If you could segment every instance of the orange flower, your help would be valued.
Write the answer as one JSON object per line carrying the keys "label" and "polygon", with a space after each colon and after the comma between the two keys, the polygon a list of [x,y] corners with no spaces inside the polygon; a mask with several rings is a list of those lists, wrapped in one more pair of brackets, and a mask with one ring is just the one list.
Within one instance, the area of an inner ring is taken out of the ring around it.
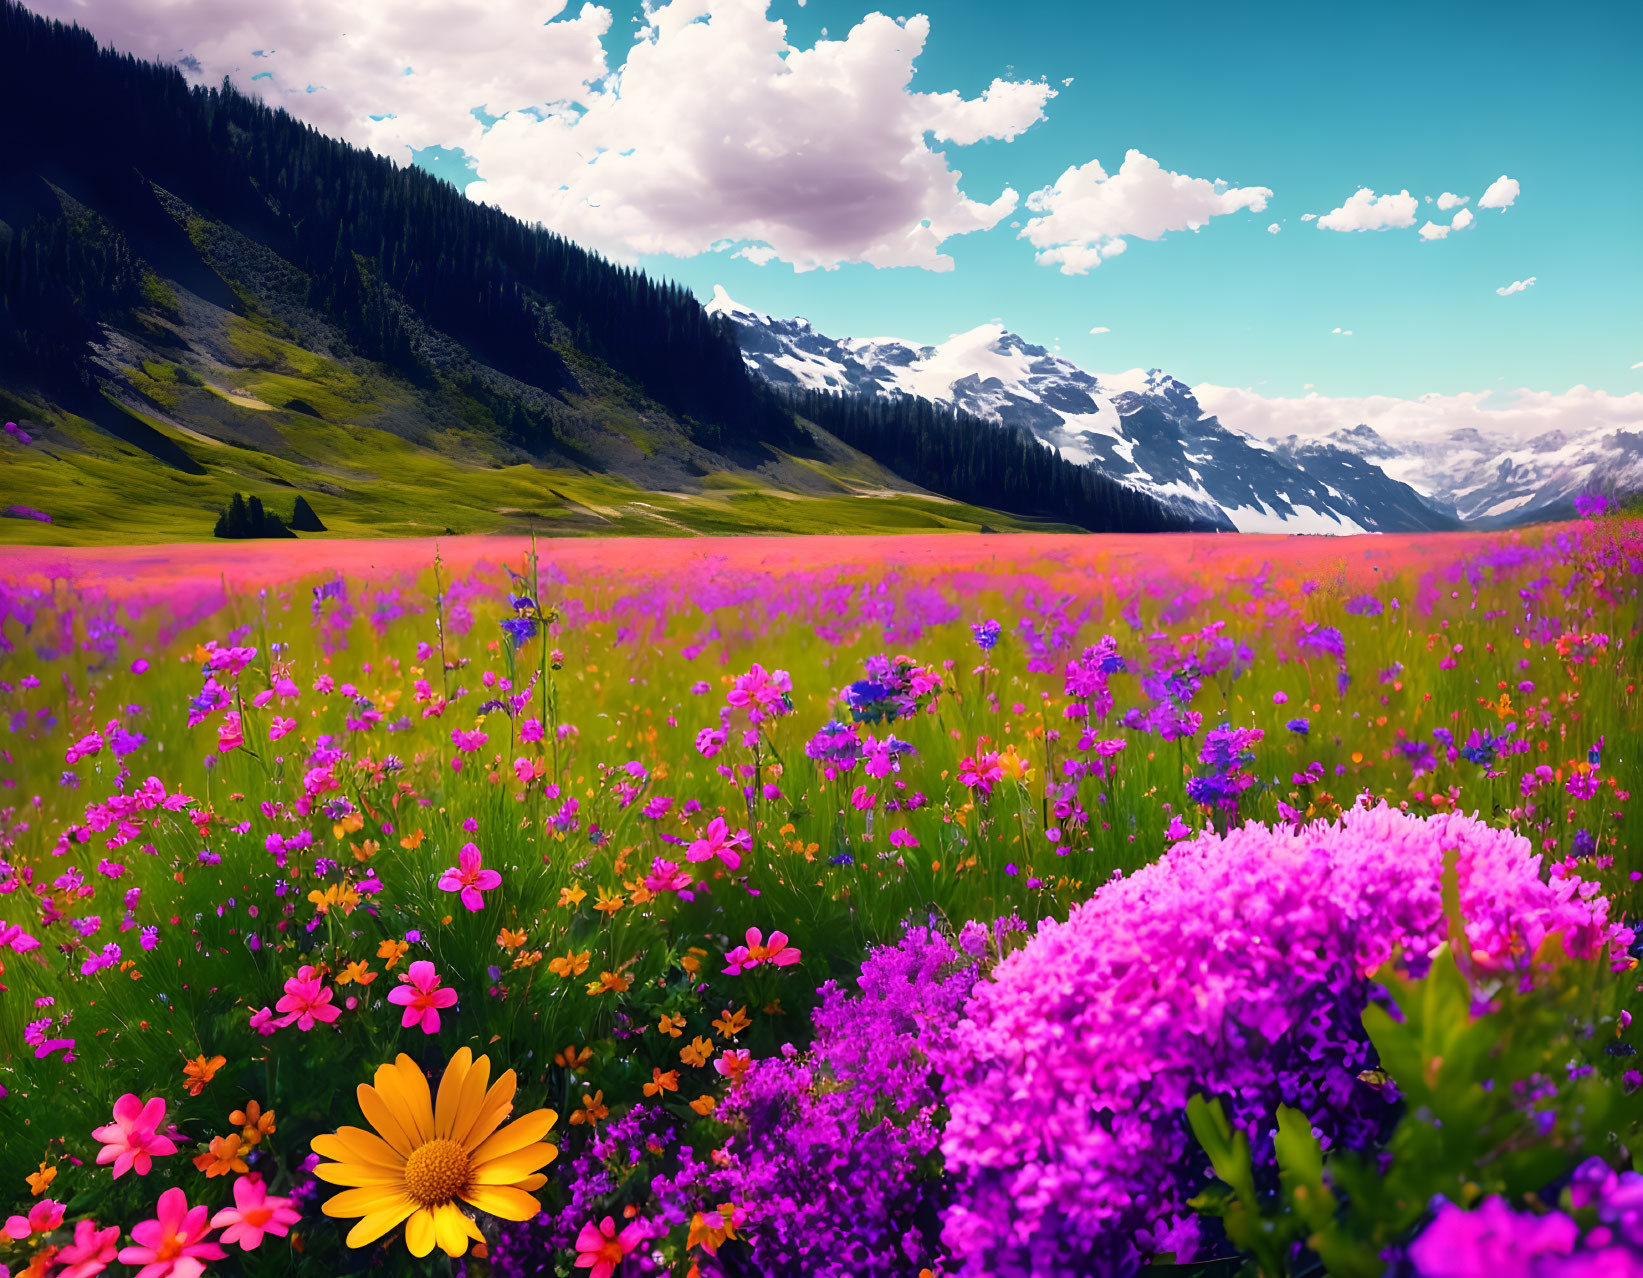
{"label": "orange flower", "polygon": [[695,974],[700,970],[702,959],[706,957],[707,950],[696,947],[692,947],[680,960],[680,964],[688,973]]}
{"label": "orange flower", "polygon": [[505,927],[499,931],[497,942],[499,946],[510,950],[518,948],[526,942],[526,933],[522,930],[511,930]]}
{"label": "orange flower", "polygon": [[678,1088],[678,1072],[674,1069],[665,1073],[658,1068],[653,1067],[653,1080],[643,1085],[643,1091],[646,1096],[656,1096],[665,1091],[677,1092]]}
{"label": "orange flower", "polygon": [[584,951],[578,954],[568,950],[565,955],[551,960],[548,965],[553,974],[567,979],[580,975],[587,971],[590,960],[590,951]]}
{"label": "orange flower", "polygon": [[516,955],[511,966],[515,969],[528,968],[535,965],[541,961],[543,957],[542,951],[537,950],[522,952]]}
{"label": "orange flower", "polygon": [[682,1048],[680,1054],[682,1061],[686,1064],[693,1067],[702,1067],[713,1054],[713,1043],[708,1039],[699,1035],[693,1039],[692,1043]]}
{"label": "orange flower", "polygon": [[574,1045],[568,1045],[557,1053],[554,1059],[554,1064],[570,1069],[576,1069],[586,1064],[591,1058],[592,1054],[591,1049],[584,1047],[579,1049]]}
{"label": "orange flower", "polygon": [[691,1221],[687,1241],[687,1249],[700,1245],[709,1255],[715,1255],[719,1246],[728,1239],[735,1240],[735,1218],[737,1210],[731,1202],[720,1203],[713,1215],[697,1212]]}
{"label": "orange flower", "polygon": [[42,1160],[36,1173],[29,1174],[26,1178],[32,1194],[37,1197],[44,1194],[58,1174],[57,1167]]}
{"label": "orange flower", "polygon": [[355,859],[361,862],[369,861],[379,849],[380,845],[377,841],[368,839],[354,849]]}
{"label": "orange flower", "polygon": [[356,982],[366,986],[377,979],[378,974],[370,970],[367,961],[354,961],[348,963],[335,979],[336,985],[345,985]]}
{"label": "orange flower", "polygon": [[602,885],[597,890],[595,909],[610,916],[621,909],[625,903],[625,897],[608,892]]}
{"label": "orange flower", "polygon": [[414,850],[419,847],[425,836],[424,831],[420,828],[400,839],[400,847],[409,850]]}
{"label": "orange flower", "polygon": [[230,1114],[230,1122],[241,1128],[241,1132],[247,1147],[255,1147],[264,1137],[276,1131],[274,1110],[263,1111],[258,1101],[250,1100],[243,1109],[237,1109]]}
{"label": "orange flower", "polygon": [[589,996],[596,996],[607,991],[612,991],[618,993],[625,992],[632,984],[631,980],[623,974],[603,971],[597,981],[589,982],[586,988]]}
{"label": "orange flower", "polygon": [[193,1161],[197,1168],[206,1172],[208,1178],[226,1175],[232,1172],[246,1173],[249,1169],[242,1155],[242,1140],[238,1132],[225,1136],[215,1137],[210,1141],[209,1152],[197,1155]]}
{"label": "orange flower", "polygon": [[602,1089],[591,1095],[585,1093],[581,1101],[583,1108],[572,1112],[568,1121],[573,1125],[585,1124],[594,1125],[608,1116],[609,1110],[603,1103]]}
{"label": "orange flower", "polygon": [[404,955],[408,949],[408,945],[405,941],[383,940],[379,946],[376,957],[385,961],[385,967],[391,970]]}
{"label": "orange flower", "polygon": [[745,1005],[733,1013],[727,1009],[721,1016],[712,1022],[716,1030],[723,1036],[727,1038],[733,1038],[751,1024],[750,1019],[746,1014],[746,1009]]}
{"label": "orange flower", "polygon": [[317,889],[310,891],[307,896],[308,900],[315,905],[317,913],[324,914],[335,908],[340,909],[345,916],[352,913],[359,903],[359,894],[351,883],[330,884],[322,893]]}
{"label": "orange flower", "polygon": [[363,828],[364,822],[363,812],[356,810],[347,815],[339,822],[333,823],[333,837],[340,840],[350,833],[356,832]]}
{"label": "orange flower", "polygon": [[578,885],[562,887],[560,898],[558,903],[560,907],[575,908],[587,896],[586,892]]}
{"label": "orange flower", "polygon": [[674,1016],[663,1014],[660,1018],[658,1027],[661,1033],[677,1038],[682,1036],[682,1031],[686,1021],[682,1015]]}
{"label": "orange flower", "polygon": [[705,1093],[688,1103],[690,1108],[699,1115],[705,1117],[712,1113],[716,1106],[716,1100],[713,1095]]}
{"label": "orange flower", "polygon": [[207,1060],[203,1053],[195,1059],[186,1063],[183,1071],[189,1080],[186,1088],[191,1096],[199,1096],[207,1084],[212,1081],[216,1073],[226,1062],[221,1054]]}

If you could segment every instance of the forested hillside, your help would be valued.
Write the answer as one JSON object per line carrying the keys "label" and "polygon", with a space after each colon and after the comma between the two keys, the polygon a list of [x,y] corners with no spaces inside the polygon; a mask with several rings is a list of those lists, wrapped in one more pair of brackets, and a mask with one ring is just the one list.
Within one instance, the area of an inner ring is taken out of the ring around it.
{"label": "forested hillside", "polygon": [[[422,448],[460,428],[467,447],[500,461],[623,477],[641,486],[683,491],[717,471],[754,472],[787,459],[823,463],[831,445],[793,411],[931,493],[1092,529],[1162,529],[1181,522],[1162,506],[992,426],[923,408],[786,402],[748,376],[731,326],[707,314],[687,290],[608,261],[549,231],[469,200],[447,182],[337,141],[231,88],[191,87],[179,72],[99,48],[92,36],[0,0],[0,390],[22,405],[45,403],[79,415],[143,449],[146,463],[194,473],[207,466],[189,440],[198,435],[284,455],[302,452],[291,427],[321,392],[297,384],[319,366],[334,386],[350,378],[374,387],[343,401],[342,417],[365,415]],[[246,369],[288,379],[287,394],[270,399],[242,375]],[[230,420],[222,402],[264,414],[254,425]]]}

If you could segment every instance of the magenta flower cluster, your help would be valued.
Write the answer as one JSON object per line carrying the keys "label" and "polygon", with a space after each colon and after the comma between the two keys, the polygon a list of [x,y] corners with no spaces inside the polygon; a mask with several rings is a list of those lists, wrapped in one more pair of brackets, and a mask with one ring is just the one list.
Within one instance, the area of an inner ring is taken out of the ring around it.
{"label": "magenta flower cluster", "polygon": [[1525,838],[1456,813],[1419,818],[1385,807],[1352,809],[1340,822],[1272,829],[1256,824],[1178,844],[1159,861],[1107,886],[998,965],[993,980],[979,985],[942,1066],[951,1114],[943,1139],[947,1170],[959,1182],[943,1236],[964,1275],[1070,1275],[1125,1270],[1151,1254],[1194,1255],[1197,1226],[1185,1203],[1211,1176],[1184,1122],[1183,1107],[1195,1092],[1222,1099],[1257,1151],[1270,1151],[1272,1115],[1279,1103],[1305,1110],[1327,1147],[1365,1148],[1383,1134],[1389,1119],[1382,1093],[1357,1078],[1375,1063],[1360,1023],[1376,969],[1393,960],[1419,975],[1447,933],[1441,888],[1446,850],[1453,849],[1472,962],[1484,970],[1517,964],[1555,930],[1573,955],[1622,954],[1633,936],[1608,918],[1608,900],[1571,878],[1540,879],[1540,858]]}

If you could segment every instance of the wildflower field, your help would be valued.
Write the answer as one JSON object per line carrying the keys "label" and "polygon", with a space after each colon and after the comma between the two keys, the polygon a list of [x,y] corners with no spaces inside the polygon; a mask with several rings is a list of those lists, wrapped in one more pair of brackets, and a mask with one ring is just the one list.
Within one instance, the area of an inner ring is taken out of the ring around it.
{"label": "wildflower field", "polygon": [[1643,907],[1638,755],[1643,520],[1613,513],[1519,533],[1400,539],[993,537],[574,543],[503,540],[8,552],[0,581],[0,1272],[80,1278],[109,1274],[823,1275],[1416,1274],[1643,1275],[1643,1103],[1633,925]]}

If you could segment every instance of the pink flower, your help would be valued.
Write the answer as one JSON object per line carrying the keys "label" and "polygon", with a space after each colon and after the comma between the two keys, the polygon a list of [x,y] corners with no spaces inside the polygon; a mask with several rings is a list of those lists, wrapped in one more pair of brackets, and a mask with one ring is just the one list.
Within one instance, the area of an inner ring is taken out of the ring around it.
{"label": "pink flower", "polygon": [[271,742],[278,741],[295,729],[297,725],[295,719],[290,717],[282,718],[276,714],[271,721],[268,733],[268,737]]}
{"label": "pink flower", "polygon": [[10,1216],[1,1230],[9,1239],[24,1240],[35,1234],[47,1233],[61,1225],[64,1214],[64,1204],[51,1199],[43,1199],[32,1206],[27,1216],[17,1215]]}
{"label": "pink flower", "polygon": [[772,932],[769,944],[764,944],[761,929],[749,928],[746,933],[746,945],[736,947],[726,953],[726,973],[734,975],[764,963],[769,963],[776,966],[786,966],[798,963],[802,957],[799,950],[788,945],[788,938],[780,931]]}
{"label": "pink flower", "polygon": [[426,960],[420,960],[412,963],[400,979],[402,983],[388,994],[389,1001],[403,1007],[402,1028],[420,1027],[426,1035],[437,1033],[441,1024],[439,1009],[452,1006],[457,1002],[457,994],[452,988],[442,986],[432,963]]}
{"label": "pink flower", "polygon": [[702,862],[717,856],[729,870],[736,870],[742,864],[739,850],[751,850],[751,838],[744,828],[732,836],[723,817],[715,817],[703,832],[687,849],[687,859],[692,862]]}
{"label": "pink flower", "polygon": [[74,1239],[57,1251],[56,1262],[67,1267],[57,1271],[55,1278],[94,1278],[116,1259],[116,1243],[121,1231],[118,1225],[99,1230],[94,1220],[82,1219],[76,1222]]}
{"label": "pink flower", "polygon": [[104,1144],[96,1159],[98,1166],[113,1162],[113,1178],[117,1179],[128,1170],[135,1170],[139,1176],[148,1174],[153,1157],[176,1154],[176,1146],[170,1136],[159,1134],[158,1129],[165,1116],[166,1104],[163,1098],[155,1097],[144,1103],[135,1094],[127,1093],[117,1100],[113,1108],[113,1122],[92,1131],[93,1137]]}
{"label": "pink flower", "polygon": [[199,1278],[205,1271],[204,1261],[222,1259],[227,1255],[219,1245],[205,1240],[212,1229],[207,1220],[209,1209],[204,1205],[189,1208],[184,1191],[175,1187],[165,1191],[158,1200],[156,1217],[133,1226],[132,1233],[135,1245],[120,1249],[117,1258],[124,1264],[141,1265],[135,1278]]}
{"label": "pink flower", "polygon": [[1003,769],[997,752],[983,752],[976,756],[962,758],[960,765],[960,781],[967,787],[978,790],[983,797],[991,797],[994,785],[1003,779]]}
{"label": "pink flower", "polygon": [[302,1031],[312,1030],[316,1022],[329,1023],[340,1017],[340,1009],[332,1005],[333,991],[323,986],[323,978],[314,966],[305,965],[300,967],[296,976],[285,980],[285,993],[276,1004],[275,1010],[285,1014],[277,1023],[282,1027],[296,1023]]}
{"label": "pink flower", "polygon": [[590,1221],[583,1225],[576,1239],[577,1258],[574,1266],[591,1270],[589,1278],[610,1278],[625,1256],[643,1241],[647,1232],[642,1222],[634,1221],[617,1233],[613,1218],[608,1216],[597,1225]]}
{"label": "pink flower", "polygon": [[690,875],[683,872],[682,868],[678,863],[658,857],[653,860],[652,872],[644,879],[644,888],[653,893],[668,891],[681,891],[689,887],[694,881]]}
{"label": "pink flower", "polygon": [[271,1036],[275,1031],[278,1025],[271,1009],[266,1005],[251,1014],[249,1023],[251,1029],[263,1036]]}
{"label": "pink flower", "polygon": [[468,753],[474,752],[482,748],[489,740],[488,734],[478,729],[466,730],[453,729],[451,735],[453,743],[459,752]]}
{"label": "pink flower", "polygon": [[460,892],[463,905],[470,911],[479,911],[484,905],[482,893],[500,886],[501,880],[498,871],[482,868],[482,854],[475,844],[469,842],[462,847],[459,853],[457,866],[445,870],[438,883],[439,888],[448,892]]}
{"label": "pink flower", "polygon": [[221,1209],[212,1218],[210,1227],[224,1229],[221,1239],[224,1244],[237,1244],[245,1251],[256,1249],[266,1235],[285,1237],[302,1214],[292,1205],[293,1199],[268,1195],[260,1174],[240,1176],[234,1183],[234,1207]]}
{"label": "pink flower", "polygon": [[892,828],[889,837],[889,841],[892,846],[907,848],[917,848],[920,844],[916,837],[908,831],[898,828]]}
{"label": "pink flower", "polygon": [[224,722],[218,729],[218,752],[227,753],[243,745],[244,739],[240,716],[237,712],[230,712],[225,715]]}

